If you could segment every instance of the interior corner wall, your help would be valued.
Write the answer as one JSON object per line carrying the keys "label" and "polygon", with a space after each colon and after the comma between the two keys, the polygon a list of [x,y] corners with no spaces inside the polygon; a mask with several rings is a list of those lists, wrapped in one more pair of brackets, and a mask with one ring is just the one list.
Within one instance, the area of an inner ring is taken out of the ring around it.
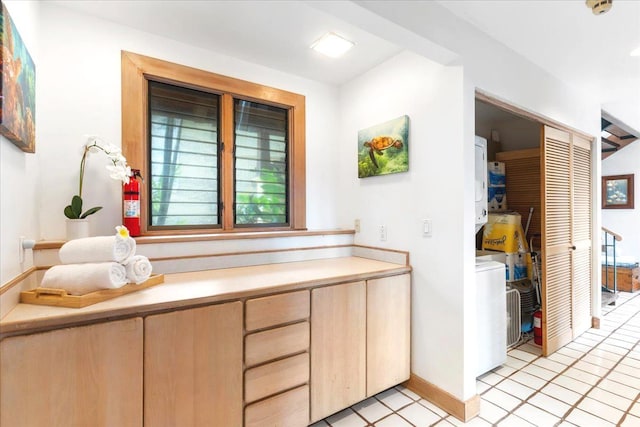
{"label": "interior corner wall", "polygon": [[[463,248],[468,239],[463,230],[464,214],[465,168],[463,144],[462,101],[462,71],[460,67],[446,67],[409,52],[404,52],[340,87],[340,140],[335,147],[339,170],[340,223],[345,227],[353,227],[354,220],[359,219],[361,230],[355,237],[356,244],[393,248],[410,251],[412,269],[412,372],[463,400],[468,397],[460,385],[464,382],[461,368],[465,358],[463,314],[464,257]],[[404,115],[409,115],[409,172],[358,179],[357,175],[358,131]],[[431,237],[423,236],[423,219],[431,219],[433,226]],[[378,231],[381,224],[387,227],[387,241],[380,241]]]}
{"label": "interior corner wall", "polygon": [[[25,251],[25,260],[20,263],[19,238],[23,236],[28,239],[34,239],[38,236],[39,225],[38,218],[40,209],[37,196],[37,185],[39,173],[38,162],[40,144],[42,143],[39,130],[38,98],[36,95],[36,154],[25,153],[3,136],[0,136],[0,236],[0,285],[4,284],[32,266],[31,251]],[[39,6],[38,2],[10,1],[3,1],[36,66],[36,88],[39,83],[38,26],[37,28]]]}
{"label": "interior corner wall", "polygon": [[[41,205],[48,207],[40,213],[41,233],[34,238],[47,240],[62,239],[66,236],[63,209],[76,193],[82,145],[86,134],[100,135],[106,142],[121,146],[121,49],[301,94],[306,97],[307,203],[307,227],[311,229],[337,228],[337,208],[334,189],[338,187],[335,174],[328,173],[334,156],[329,141],[334,141],[338,92],[336,87],[303,78],[136,30],[73,11],[52,3],[42,2],[40,23],[41,47],[38,94],[39,100],[39,134]],[[90,235],[112,234],[121,221],[121,186],[106,174],[107,159],[96,152],[87,161],[83,193],[85,207],[104,206],[103,210],[90,217]]]}
{"label": "interior corner wall", "polygon": [[640,261],[640,141],[636,141],[602,161],[602,176],[617,175],[634,174],[634,205],[635,209],[602,209],[602,226],[607,228],[623,236],[623,240],[616,244],[617,253],[623,256],[633,256],[638,261]]}

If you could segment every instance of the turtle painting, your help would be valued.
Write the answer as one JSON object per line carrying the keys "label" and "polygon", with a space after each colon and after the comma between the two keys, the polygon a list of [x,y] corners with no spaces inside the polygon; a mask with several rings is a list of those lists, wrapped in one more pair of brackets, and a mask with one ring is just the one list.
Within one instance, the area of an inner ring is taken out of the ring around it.
{"label": "turtle painting", "polygon": [[379,167],[374,153],[377,153],[379,155],[384,155],[383,150],[393,147],[400,150],[403,146],[403,142],[399,139],[395,139],[389,136],[377,136],[368,141],[363,144],[365,147],[369,147],[369,156],[375,168]]}
{"label": "turtle painting", "polygon": [[363,129],[358,131],[358,177],[362,178],[404,172],[408,171],[409,117],[405,115],[389,121]]}

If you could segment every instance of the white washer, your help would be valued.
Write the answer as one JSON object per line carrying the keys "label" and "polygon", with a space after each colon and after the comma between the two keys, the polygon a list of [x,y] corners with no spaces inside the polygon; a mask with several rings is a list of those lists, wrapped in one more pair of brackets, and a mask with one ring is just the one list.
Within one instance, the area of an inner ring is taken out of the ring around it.
{"label": "white washer", "polygon": [[505,363],[507,355],[506,336],[507,325],[506,300],[506,288],[505,265],[501,262],[480,260],[476,259],[476,289],[477,311],[477,336],[478,354],[476,375],[479,376],[492,369]]}

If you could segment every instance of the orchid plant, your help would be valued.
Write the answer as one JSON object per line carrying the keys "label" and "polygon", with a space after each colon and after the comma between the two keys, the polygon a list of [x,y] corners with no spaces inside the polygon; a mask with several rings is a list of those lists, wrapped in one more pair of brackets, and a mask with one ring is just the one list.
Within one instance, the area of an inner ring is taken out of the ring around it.
{"label": "orchid plant", "polygon": [[106,166],[111,178],[121,181],[125,184],[129,183],[131,173],[131,169],[127,164],[126,158],[122,154],[120,148],[113,145],[105,143],[103,140],[96,136],[91,135],[87,137],[87,141],[83,147],[83,153],[80,165],[79,184],[78,194],[74,195],[70,204],[64,208],[64,213],[67,218],[72,219],[83,219],[99,211],[103,207],[99,206],[91,208],[83,212],[82,209],[83,202],[82,197],[83,183],[86,160],[90,153],[104,152],[110,160],[112,164]]}

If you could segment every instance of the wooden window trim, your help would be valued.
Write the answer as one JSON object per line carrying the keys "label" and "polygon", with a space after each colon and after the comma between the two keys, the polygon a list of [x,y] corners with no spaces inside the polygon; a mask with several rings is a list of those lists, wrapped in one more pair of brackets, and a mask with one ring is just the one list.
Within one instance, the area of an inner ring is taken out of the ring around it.
{"label": "wooden window trim", "polygon": [[[146,185],[141,186],[141,235],[171,235],[221,232],[244,232],[290,230],[306,230],[305,97],[298,94],[205,71],[129,52],[121,51],[122,93],[122,150],[129,164],[141,170],[142,177],[150,176],[147,164],[149,154],[146,142],[148,138],[147,113],[148,93],[148,79],[169,83],[178,83],[182,86],[208,90],[222,94],[222,102],[232,102],[230,94],[254,101],[289,109],[290,154],[289,159],[289,227],[253,227],[233,228],[233,212],[227,204],[234,192],[232,160],[230,165],[225,159],[221,189],[225,207],[221,220],[222,229],[148,230],[148,211],[146,203],[149,197]],[[233,150],[233,127],[225,126],[226,134],[222,135],[226,150]],[[222,121],[234,119],[222,117]]]}

